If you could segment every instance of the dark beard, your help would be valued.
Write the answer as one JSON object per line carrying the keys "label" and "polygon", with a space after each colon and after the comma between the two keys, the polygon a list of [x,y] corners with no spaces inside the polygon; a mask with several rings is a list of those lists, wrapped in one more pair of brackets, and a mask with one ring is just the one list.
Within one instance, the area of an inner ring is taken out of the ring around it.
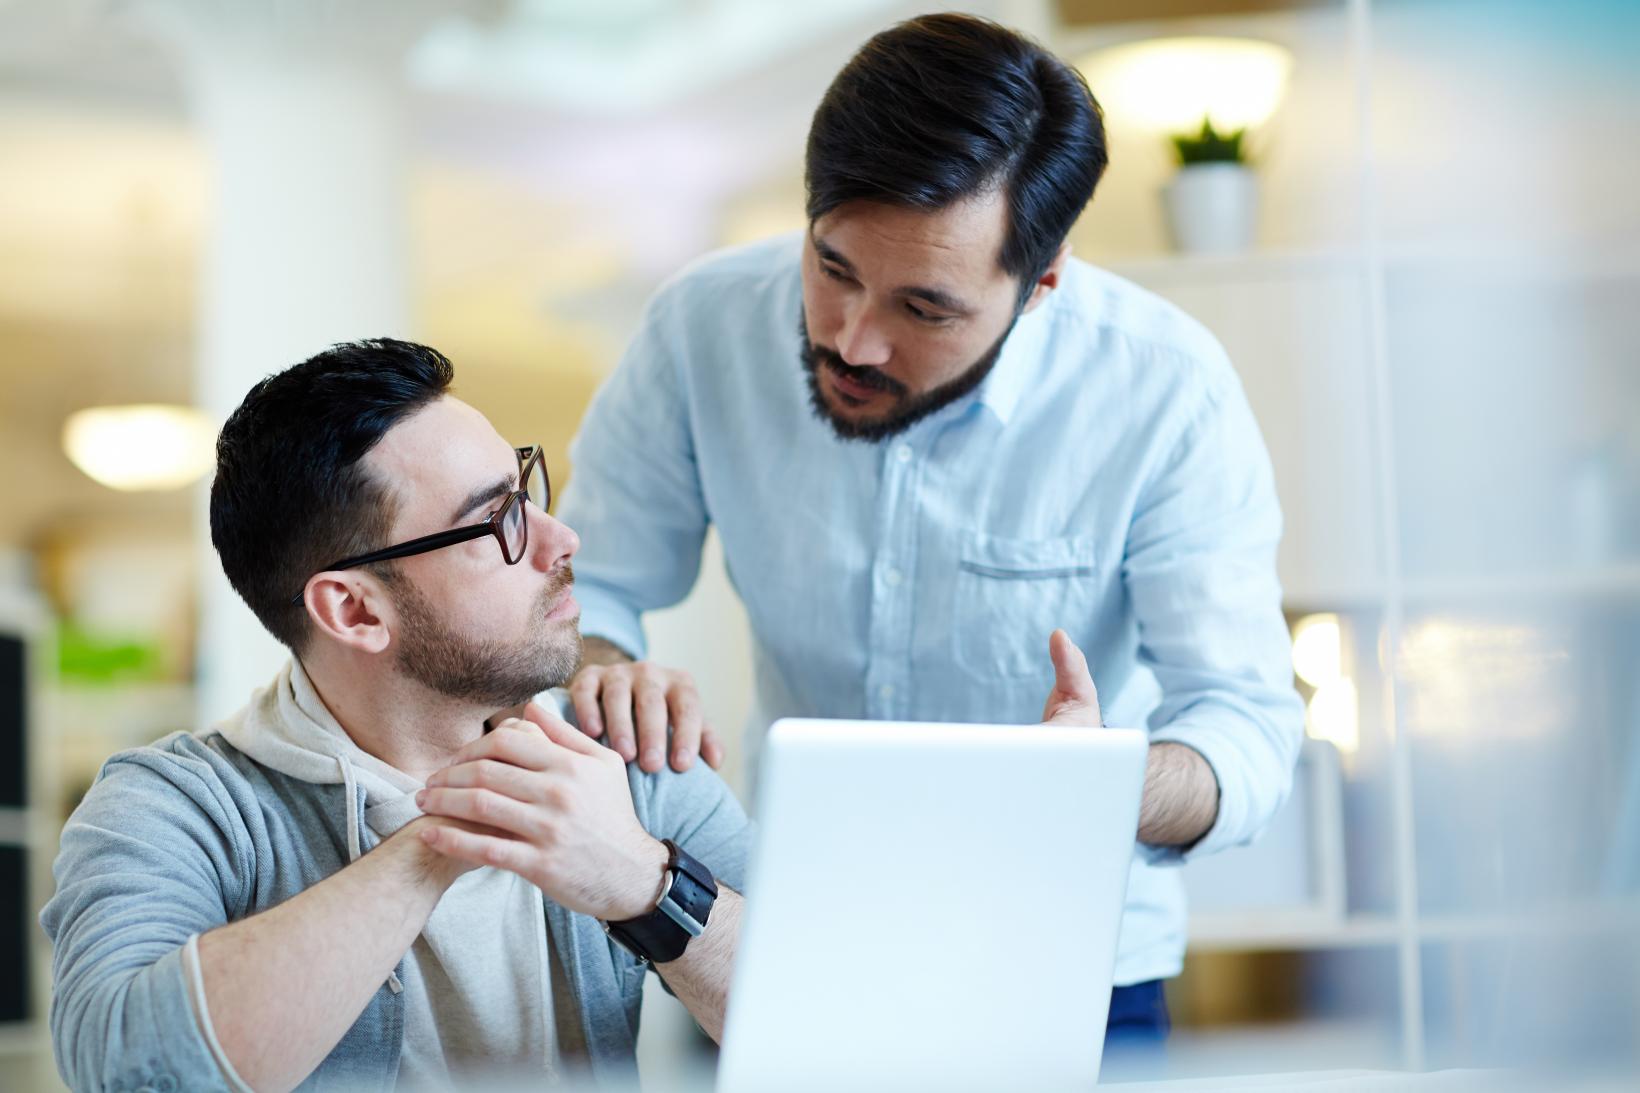
{"label": "dark beard", "polygon": [[[1018,310],[1002,334],[984,354],[950,381],[917,395],[908,395],[904,385],[874,368],[850,366],[832,349],[812,343],[807,334],[806,318],[800,315],[798,332],[801,359],[808,382],[811,406],[817,417],[829,424],[839,439],[875,442],[896,435],[920,420],[974,391],[992,370],[1019,316]],[[851,420],[837,415],[825,401],[820,375],[821,367],[829,368],[861,385],[888,392],[898,397],[900,402],[884,415],[873,419]]]}
{"label": "dark beard", "polygon": [[388,581],[402,622],[397,660],[401,671],[427,688],[447,697],[495,709],[520,705],[542,691],[565,684],[579,667],[583,652],[577,619],[549,623],[545,617],[574,579],[568,564],[539,596],[526,641],[510,643],[495,639],[471,640],[453,632],[412,583],[402,578]]}

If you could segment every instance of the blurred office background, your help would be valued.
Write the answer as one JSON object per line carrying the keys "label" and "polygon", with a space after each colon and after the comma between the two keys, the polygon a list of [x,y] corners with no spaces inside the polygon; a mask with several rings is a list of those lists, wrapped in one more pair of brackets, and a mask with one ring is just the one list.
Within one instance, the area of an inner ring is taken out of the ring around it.
{"label": "blurred office background", "polygon": [[[1640,4],[1614,0],[1002,0],[965,7],[1023,29],[1084,66],[1108,113],[1113,165],[1073,237],[1076,252],[1181,303],[1226,343],[1266,433],[1288,522],[1280,562],[1311,735],[1292,804],[1262,843],[1192,867],[1191,957],[1169,994],[1177,1023],[1168,1074],[1512,1066],[1632,1076],[1640,1031],[1640,77]],[[457,362],[459,391],[518,443],[543,442],[559,482],[575,425],[658,282],[705,250],[802,226],[801,155],[808,117],[832,74],[867,36],[930,5],[864,0],[789,5],[743,0],[226,0],[0,0],[0,1001],[0,1086],[56,1089],[44,1024],[50,957],[36,925],[62,820],[109,753],[226,715],[275,670],[279,652],[227,589],[208,546],[195,448],[256,379],[337,340],[389,333],[434,343]],[[655,658],[693,668],[740,784],[749,671],[744,625],[714,553],[691,600],[651,620]],[[1247,132],[1237,200],[1254,203],[1249,239],[1183,239],[1161,196],[1183,182],[1168,135],[1200,111]],[[680,1011],[657,991],[642,1060],[657,1082],[695,1049]]]}

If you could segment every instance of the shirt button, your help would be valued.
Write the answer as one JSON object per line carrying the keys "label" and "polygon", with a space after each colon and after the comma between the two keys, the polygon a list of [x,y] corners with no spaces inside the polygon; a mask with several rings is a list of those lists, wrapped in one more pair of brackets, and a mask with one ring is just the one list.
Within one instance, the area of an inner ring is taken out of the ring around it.
{"label": "shirt button", "polygon": [[911,461],[913,457],[913,453],[912,449],[909,445],[903,444],[896,449],[896,457],[900,463],[907,463]]}
{"label": "shirt button", "polygon": [[879,694],[882,699],[886,700],[891,699],[894,693],[894,689],[892,685],[888,684],[884,684],[879,689]]}
{"label": "shirt button", "polygon": [[901,584],[903,580],[903,574],[898,568],[890,568],[884,574],[885,583],[891,587],[897,586]]}

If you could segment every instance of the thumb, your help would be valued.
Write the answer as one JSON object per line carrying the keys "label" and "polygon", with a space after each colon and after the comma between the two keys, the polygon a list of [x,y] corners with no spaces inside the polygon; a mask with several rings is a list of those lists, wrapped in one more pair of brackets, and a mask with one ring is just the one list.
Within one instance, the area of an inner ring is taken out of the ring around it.
{"label": "thumb", "polygon": [[1096,689],[1093,683],[1085,656],[1063,630],[1055,630],[1050,637],[1050,655],[1055,671],[1055,687],[1046,700],[1042,719],[1044,723],[1056,723],[1097,726],[1103,724]]}
{"label": "thumb", "polygon": [[1097,703],[1097,692],[1090,675],[1086,657],[1063,629],[1056,629],[1050,637],[1050,654],[1055,670],[1056,681],[1055,690],[1064,699],[1093,703]]}

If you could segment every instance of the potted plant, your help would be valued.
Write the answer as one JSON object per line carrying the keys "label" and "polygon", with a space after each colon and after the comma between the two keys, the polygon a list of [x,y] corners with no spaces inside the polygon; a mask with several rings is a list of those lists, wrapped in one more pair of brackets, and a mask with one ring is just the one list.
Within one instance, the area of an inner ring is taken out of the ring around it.
{"label": "potted plant", "polygon": [[1252,244],[1255,233],[1258,201],[1256,178],[1247,161],[1244,148],[1246,128],[1220,133],[1213,126],[1210,118],[1204,118],[1199,132],[1170,137],[1181,167],[1163,191],[1169,229],[1175,249],[1187,253],[1224,253],[1244,250]]}

